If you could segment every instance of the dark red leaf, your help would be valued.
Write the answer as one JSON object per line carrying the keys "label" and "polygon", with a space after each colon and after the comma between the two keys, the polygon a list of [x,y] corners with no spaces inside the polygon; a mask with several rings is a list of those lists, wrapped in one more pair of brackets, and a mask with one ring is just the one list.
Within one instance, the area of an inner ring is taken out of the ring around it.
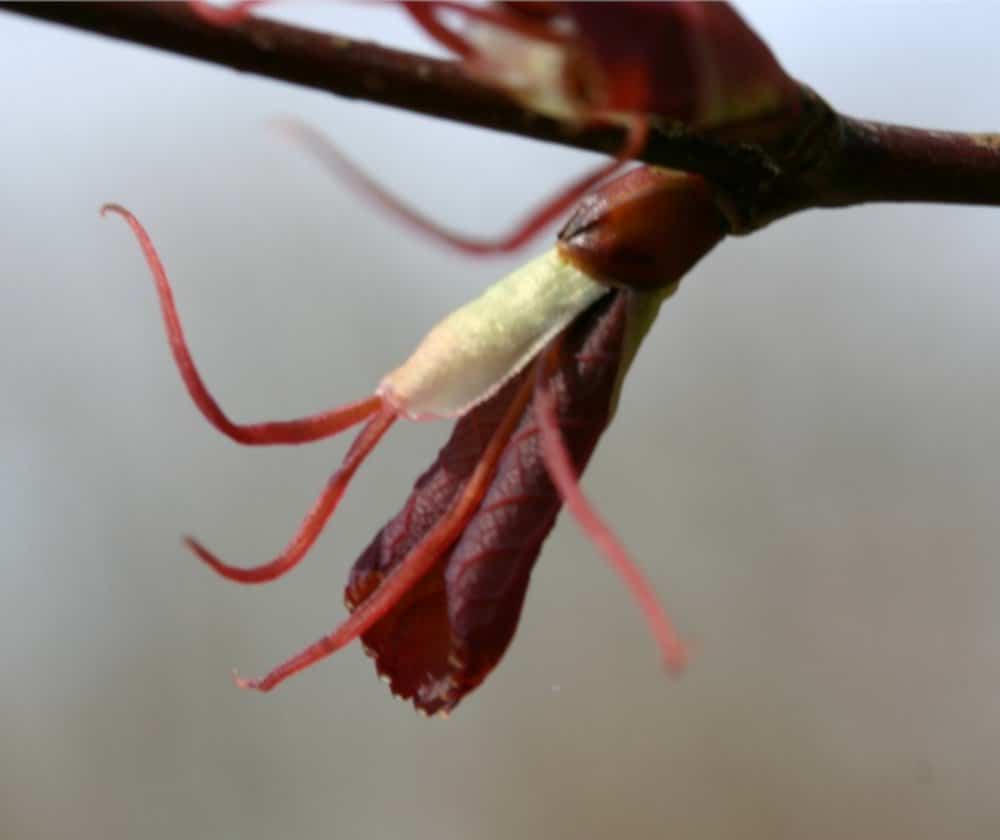
{"label": "dark red leaf", "polygon": [[[378,672],[390,682],[393,691],[427,713],[448,712],[496,666],[515,632],[530,575],[543,541],[552,528],[562,502],[550,480],[541,455],[533,409],[530,403],[505,449],[488,492],[459,539],[427,576],[361,638],[367,651],[375,658]],[[389,571],[398,565],[447,511],[463,487],[528,370],[461,419],[433,465],[420,477],[401,512],[380,531],[353,567],[344,598],[351,610],[367,598]],[[609,419],[621,359],[629,292],[612,292],[574,322],[565,335],[561,366],[550,382],[557,399],[560,427],[578,471],[582,471]]]}

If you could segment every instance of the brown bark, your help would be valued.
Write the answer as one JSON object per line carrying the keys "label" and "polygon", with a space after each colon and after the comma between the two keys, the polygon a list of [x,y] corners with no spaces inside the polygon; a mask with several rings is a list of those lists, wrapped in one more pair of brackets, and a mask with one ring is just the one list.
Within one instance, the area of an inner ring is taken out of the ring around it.
{"label": "brown bark", "polygon": [[[648,163],[702,174],[711,184],[732,233],[748,233],[797,210],[884,201],[1000,205],[1000,135],[949,133],[873,123],[838,114],[813,92],[803,86],[801,116],[794,127],[768,146],[727,142],[725,138],[676,129],[655,130],[639,159]],[[618,151],[624,142],[623,131],[614,127],[580,127],[538,115],[466,73],[460,63],[436,59],[257,18],[226,28],[202,20],[185,3],[163,2],[136,3],[66,2],[34,3],[0,2],[0,9],[137,43],[282,81],[535,139],[607,153]]]}

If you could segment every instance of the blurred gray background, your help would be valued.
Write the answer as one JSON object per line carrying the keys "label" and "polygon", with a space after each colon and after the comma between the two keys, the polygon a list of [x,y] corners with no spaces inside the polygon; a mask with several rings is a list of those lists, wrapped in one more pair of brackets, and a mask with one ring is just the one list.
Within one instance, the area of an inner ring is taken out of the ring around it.
{"label": "blurred gray background", "polygon": [[[616,422],[603,439],[584,483],[642,563],[699,654],[686,676],[668,680],[629,596],[568,518],[562,519],[539,562],[518,635],[501,666],[449,721],[424,720],[388,694],[357,645],[264,697],[235,690],[229,668],[256,675],[339,622],[345,570],[401,501],[448,431],[444,425],[401,425],[359,475],[327,534],[296,574],[265,588],[241,588],[215,578],[180,548],[179,535],[190,530],[231,561],[261,562],[282,546],[345,447],[344,439],[300,449],[244,450],[214,433],[191,406],[170,361],[147,271],[123,222],[97,217],[101,202],[122,201],[146,222],[170,271],[195,355],[225,408],[240,420],[295,415],[365,395],[437,319],[521,260],[466,261],[402,230],[265,127],[268,118],[293,114],[319,124],[371,172],[438,218],[481,232],[494,231],[596,157],[322,95],[139,48],[0,15],[0,65],[4,111],[0,142],[0,664],[0,838],[365,838],[983,838],[1000,836],[1000,561],[1000,281],[1000,210],[890,206],[804,214],[745,240],[727,242],[699,266],[665,309],[629,379]],[[853,114],[956,130],[1000,129],[1000,7],[988,4],[817,3],[752,3],[744,11],[791,71]],[[398,9],[294,8],[292,18],[393,44],[428,49]]]}

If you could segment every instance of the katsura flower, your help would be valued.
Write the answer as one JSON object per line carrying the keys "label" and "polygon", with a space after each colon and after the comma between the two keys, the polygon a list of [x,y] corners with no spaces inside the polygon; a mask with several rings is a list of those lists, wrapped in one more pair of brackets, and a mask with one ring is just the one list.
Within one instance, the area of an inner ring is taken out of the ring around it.
{"label": "katsura flower", "polygon": [[200,378],[187,347],[166,274],[147,233],[132,213],[115,204],[102,209],[122,215],[137,236],[154,278],[174,359],[193,401],[210,423],[235,441],[248,445],[299,444],[321,439],[363,422],[364,426],[288,546],[270,562],[249,569],[228,565],[190,537],[187,545],[215,572],[240,583],[262,583],[288,572],[305,555],[336,508],[356,470],[397,419],[458,418],[453,433],[430,468],[418,480],[403,509],[382,528],[354,565],[344,596],[351,613],[340,626],[257,680],[238,679],[240,686],[266,691],[360,637],[394,691],[427,713],[447,713],[497,665],[514,633],[534,563],[563,503],[633,591],[669,668],[682,667],[686,651],[639,569],[579,489],[578,478],[616,408],[623,378],[662,301],[673,291],[681,275],[722,238],[724,228],[705,183],[696,176],[643,167],[610,182],[584,204],[563,231],[557,246],[526,264],[434,327],[404,364],[384,377],[373,396],[309,418],[248,425],[234,423],[223,413]]}
{"label": "katsura flower", "polygon": [[[371,178],[316,129],[293,119],[279,125],[335,173],[401,221],[449,247],[471,255],[510,253],[527,244],[604,180],[641,155],[653,129],[671,131],[677,128],[711,134],[727,142],[766,142],[781,137],[784,130],[796,125],[803,97],[799,84],[786,74],[768,47],[727,2],[555,2],[470,4],[453,0],[405,1],[398,3],[428,35],[459,58],[467,71],[537,113],[558,120],[570,128],[603,125],[623,127],[626,136],[614,159],[580,176],[531,209],[504,234],[484,237],[468,235],[437,224]],[[225,7],[194,0],[188,5],[204,18],[223,26],[237,25],[255,9],[278,0],[239,0]]]}
{"label": "katsura flower", "polygon": [[802,102],[802,88],[783,69],[769,48],[727,2],[500,2],[479,6],[452,0],[402,3],[412,18],[437,42],[457,55],[469,72],[508,94],[527,108],[572,127],[611,125],[625,129],[625,139],[615,158],[568,184],[531,212],[506,235],[486,240],[457,234],[432,223],[374,183],[310,130],[301,128],[296,132],[319,157],[403,220],[458,249],[473,254],[511,251],[530,240],[601,182],[644,151],[653,130],[699,132],[729,142],[765,143],[776,140],[797,124]]}
{"label": "katsura flower", "polygon": [[662,123],[679,122],[696,130],[736,124],[798,108],[798,86],[783,70],[767,46],[726,2],[555,2],[533,3],[501,2],[480,6],[446,0],[402,3],[414,20],[433,38],[462,59],[469,71],[509,93],[525,106],[553,118],[580,124],[600,122],[620,124],[637,137],[645,133],[647,121]]}
{"label": "katsura flower", "polygon": [[[478,6],[456,0],[397,0],[423,32],[459,58],[468,71],[541,114],[575,124],[609,123],[623,126],[631,134],[625,148],[635,152],[643,145],[649,121],[662,124],[676,122],[698,129],[737,125],[799,110],[799,85],[785,73],[769,48],[727,2],[619,2],[496,2]],[[239,25],[258,7],[275,4],[279,0],[238,0],[221,6],[207,0],[188,0],[188,7],[206,21],[222,26]]]}

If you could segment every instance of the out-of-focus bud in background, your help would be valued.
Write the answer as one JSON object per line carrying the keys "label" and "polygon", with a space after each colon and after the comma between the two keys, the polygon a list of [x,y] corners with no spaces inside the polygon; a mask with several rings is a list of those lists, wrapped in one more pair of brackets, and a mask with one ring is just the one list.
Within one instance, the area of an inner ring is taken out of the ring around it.
{"label": "out-of-focus bud in background", "polygon": [[[741,123],[739,137],[750,140],[758,120],[768,125],[778,113],[793,116],[798,104],[798,86],[783,70],[771,51],[729,4],[709,2],[631,3],[596,2],[592,3],[499,3],[485,10],[449,3],[416,4],[410,12],[445,44],[463,56],[469,69],[512,94],[528,107],[553,117],[585,123],[594,120],[627,123],[642,116],[661,123],[680,122],[700,130]],[[444,26],[443,15],[460,13],[466,25],[456,32]]]}

